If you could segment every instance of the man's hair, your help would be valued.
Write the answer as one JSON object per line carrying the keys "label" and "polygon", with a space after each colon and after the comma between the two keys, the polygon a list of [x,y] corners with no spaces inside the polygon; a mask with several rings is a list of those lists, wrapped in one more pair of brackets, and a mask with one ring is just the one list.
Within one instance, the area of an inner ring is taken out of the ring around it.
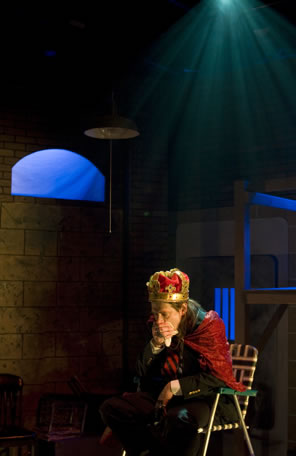
{"label": "man's hair", "polygon": [[205,311],[199,303],[192,299],[190,299],[187,301],[171,303],[170,304],[175,310],[179,311],[182,307],[183,304],[187,302],[187,311],[184,315],[181,321],[178,329],[178,333],[177,337],[181,340],[188,334],[192,333],[194,330],[203,319],[203,315]]}

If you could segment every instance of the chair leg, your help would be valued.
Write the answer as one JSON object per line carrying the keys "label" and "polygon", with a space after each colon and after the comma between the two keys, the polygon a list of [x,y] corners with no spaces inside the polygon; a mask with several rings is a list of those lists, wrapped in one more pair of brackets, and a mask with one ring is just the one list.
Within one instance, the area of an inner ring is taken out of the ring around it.
{"label": "chair leg", "polygon": [[251,442],[244,419],[242,415],[241,409],[238,400],[237,395],[234,395],[234,399],[236,407],[240,420],[240,422],[242,426],[246,443],[247,444],[250,456],[255,456],[255,455]]}
{"label": "chair leg", "polygon": [[35,456],[35,442],[31,443],[29,446],[28,444],[27,451],[27,456]]}
{"label": "chair leg", "polygon": [[218,403],[220,397],[220,393],[217,393],[215,400],[212,407],[211,412],[210,418],[207,430],[205,437],[205,439],[202,451],[202,456],[206,456],[207,451],[210,438],[210,435],[212,430],[215,414]]}
{"label": "chair leg", "polygon": [[9,448],[5,448],[5,449],[0,450],[0,456],[4,456],[5,454],[5,456],[9,456]]}

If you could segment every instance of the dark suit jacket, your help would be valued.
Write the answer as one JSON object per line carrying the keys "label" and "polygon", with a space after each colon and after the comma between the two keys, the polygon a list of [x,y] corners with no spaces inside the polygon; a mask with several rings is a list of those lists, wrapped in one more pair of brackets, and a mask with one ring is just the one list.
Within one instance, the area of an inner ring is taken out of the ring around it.
{"label": "dark suit jacket", "polygon": [[[198,354],[190,348],[185,345],[182,349],[183,353],[182,373],[177,374],[180,384],[184,401],[193,400],[197,401],[204,400],[211,406],[215,397],[214,389],[218,387],[226,387],[225,383],[221,380],[215,377],[209,372],[204,372],[200,367],[198,360]],[[166,348],[156,355],[152,353],[151,345],[148,343],[138,358],[136,369],[139,377],[139,387],[141,391],[149,392],[156,400],[163,388],[171,379],[161,374],[161,368],[167,356],[167,350]],[[221,424],[232,421],[238,421],[237,413],[231,396],[223,395],[220,398],[216,414],[219,418]]]}

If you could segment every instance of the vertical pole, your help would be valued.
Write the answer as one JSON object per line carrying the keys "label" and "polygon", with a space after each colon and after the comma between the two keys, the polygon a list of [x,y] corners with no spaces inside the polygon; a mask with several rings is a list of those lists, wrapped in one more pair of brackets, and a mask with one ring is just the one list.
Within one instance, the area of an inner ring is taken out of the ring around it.
{"label": "vertical pole", "polygon": [[[248,341],[247,328],[247,317],[245,297],[245,289],[250,288],[250,232],[249,209],[247,187],[247,183],[243,181],[236,181],[234,187],[234,199],[235,221],[235,263],[234,267],[235,271],[235,342],[244,344]],[[235,435],[234,445],[236,454],[245,455],[247,451],[241,431]]]}
{"label": "vertical pole", "polygon": [[250,231],[249,208],[247,188],[247,183],[243,181],[236,181],[234,187],[234,199],[235,221],[235,297],[236,301],[235,318],[235,338],[238,343],[246,344],[247,336],[247,317],[244,290],[250,288]]}
{"label": "vertical pole", "polygon": [[129,237],[129,222],[130,200],[131,159],[131,152],[129,147],[125,150],[124,169],[124,184],[123,217],[122,256],[122,309],[123,329],[122,334],[123,338],[122,347],[122,387],[125,392],[130,387],[129,370],[129,295],[130,297],[129,288]]}

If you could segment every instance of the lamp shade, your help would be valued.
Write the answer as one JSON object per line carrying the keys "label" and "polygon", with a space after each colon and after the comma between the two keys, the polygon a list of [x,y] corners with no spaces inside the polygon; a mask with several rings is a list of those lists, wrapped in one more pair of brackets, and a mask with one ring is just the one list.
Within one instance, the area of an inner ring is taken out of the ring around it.
{"label": "lamp shade", "polygon": [[97,126],[93,128],[88,129],[84,131],[85,135],[93,138],[102,139],[126,139],[133,138],[139,135],[139,132],[136,125],[132,120],[116,115],[106,115],[100,117],[97,121]]}

